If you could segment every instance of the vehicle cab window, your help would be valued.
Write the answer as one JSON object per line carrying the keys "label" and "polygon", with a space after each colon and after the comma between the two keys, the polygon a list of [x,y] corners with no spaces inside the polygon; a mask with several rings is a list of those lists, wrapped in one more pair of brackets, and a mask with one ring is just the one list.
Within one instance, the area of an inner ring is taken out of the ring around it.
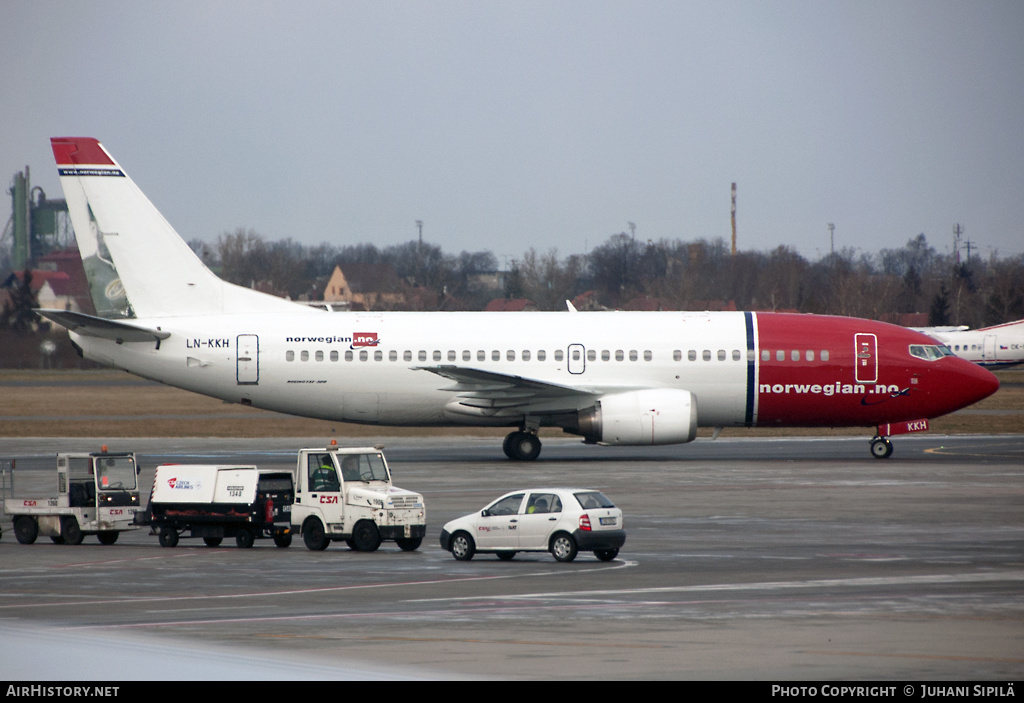
{"label": "vehicle cab window", "polygon": [[330,455],[325,453],[309,453],[307,457],[308,484],[310,491],[319,491],[336,492],[340,491],[340,482]]}

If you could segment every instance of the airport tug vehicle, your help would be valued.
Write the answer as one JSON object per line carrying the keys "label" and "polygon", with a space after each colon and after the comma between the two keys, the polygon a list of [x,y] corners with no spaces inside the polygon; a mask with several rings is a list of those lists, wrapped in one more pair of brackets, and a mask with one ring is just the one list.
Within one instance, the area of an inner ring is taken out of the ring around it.
{"label": "airport tug vehicle", "polygon": [[105,445],[99,453],[57,453],[56,458],[56,484],[49,490],[18,492],[33,477],[25,472],[11,471],[11,496],[4,499],[5,512],[13,519],[13,528],[17,541],[22,544],[33,544],[39,535],[49,536],[53,542],[74,545],[81,544],[85,535],[95,534],[103,545],[114,544],[121,532],[137,529],[133,521],[139,506],[137,479],[139,470],[134,453],[110,453]]}
{"label": "airport tug vehicle", "polygon": [[350,548],[360,551],[375,551],[383,541],[394,541],[404,552],[418,549],[426,532],[425,504],[422,495],[394,486],[388,466],[380,447],[341,448],[332,439],[331,446],[319,449],[300,449],[297,458],[295,497],[291,517],[293,528],[300,532],[307,548],[316,551],[326,549],[332,541],[345,541]]}
{"label": "airport tug vehicle", "polygon": [[161,546],[174,548],[181,537],[202,538],[209,547],[219,546],[225,537],[233,538],[239,548],[251,548],[257,538],[272,538],[277,547],[288,547],[292,539],[290,511],[294,497],[293,477],[290,471],[260,469],[255,466],[165,464],[156,468],[153,488],[147,508],[137,514],[136,523],[150,527],[150,534],[158,535]]}

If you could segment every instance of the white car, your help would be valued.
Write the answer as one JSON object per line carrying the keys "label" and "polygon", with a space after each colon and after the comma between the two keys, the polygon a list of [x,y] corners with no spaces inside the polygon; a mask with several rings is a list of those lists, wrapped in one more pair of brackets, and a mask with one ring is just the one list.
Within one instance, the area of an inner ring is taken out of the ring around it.
{"label": "white car", "polygon": [[441,533],[440,542],[443,549],[450,551],[457,560],[468,561],[477,553],[493,553],[503,560],[510,560],[518,551],[549,551],[560,562],[571,562],[580,550],[591,551],[602,561],[614,560],[625,540],[622,511],[598,490],[573,488],[546,488],[514,491],[499,498],[481,510],[447,523]]}

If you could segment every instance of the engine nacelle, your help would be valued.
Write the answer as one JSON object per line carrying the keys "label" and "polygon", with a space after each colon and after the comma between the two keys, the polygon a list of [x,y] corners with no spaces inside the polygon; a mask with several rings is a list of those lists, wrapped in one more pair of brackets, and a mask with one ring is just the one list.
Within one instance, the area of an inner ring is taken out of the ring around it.
{"label": "engine nacelle", "polygon": [[677,389],[646,389],[602,396],[594,408],[579,411],[578,422],[578,431],[587,441],[612,445],[655,445],[685,443],[694,440],[697,430],[697,414],[696,399],[691,392]]}

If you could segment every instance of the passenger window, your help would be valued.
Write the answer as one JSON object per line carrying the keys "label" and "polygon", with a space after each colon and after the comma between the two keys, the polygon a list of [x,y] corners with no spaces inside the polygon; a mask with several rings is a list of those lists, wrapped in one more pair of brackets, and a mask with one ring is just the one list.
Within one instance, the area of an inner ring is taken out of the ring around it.
{"label": "passenger window", "polygon": [[318,350],[317,352],[316,350],[314,357],[316,362],[322,362],[324,359],[324,354],[322,350]]}
{"label": "passenger window", "polygon": [[294,361],[295,357],[295,354],[293,350],[290,350],[286,351],[286,361],[290,362]]}
{"label": "passenger window", "polygon": [[556,494],[532,493],[527,501],[526,514],[558,513],[562,511],[562,506],[559,498]]}
{"label": "passenger window", "polygon": [[770,350],[764,349],[763,349],[761,353],[761,360],[764,361],[770,361],[771,353],[770,355]]}
{"label": "passenger window", "polygon": [[376,350],[374,353],[374,360],[377,361],[382,361],[383,359],[383,352],[380,350]]}
{"label": "passenger window", "polygon": [[624,360],[624,354],[623,350],[616,350],[615,353],[615,360],[620,362]]}
{"label": "passenger window", "polygon": [[349,362],[353,361],[354,357],[354,353],[350,350],[346,350],[345,353],[345,360]]}
{"label": "passenger window", "polygon": [[813,350],[807,350],[805,353],[805,360],[808,361],[814,361],[815,359],[815,355]]}
{"label": "passenger window", "polygon": [[397,361],[398,357],[397,351],[396,350],[393,350],[389,351],[389,361],[393,362]]}
{"label": "passenger window", "polygon": [[418,360],[422,362],[427,360],[427,354],[425,350],[419,350],[418,355]]}
{"label": "passenger window", "polygon": [[531,352],[528,350],[523,350],[521,353],[521,359],[524,361],[530,361],[531,357]]}
{"label": "passenger window", "polygon": [[467,362],[471,361],[471,352],[468,350],[464,350],[462,353],[462,357],[463,361]]}
{"label": "passenger window", "polygon": [[799,350],[792,350],[791,353],[791,360],[794,361],[799,361],[800,359],[800,354]]}
{"label": "passenger window", "polygon": [[710,361],[711,359],[711,354],[710,350],[704,350],[702,354],[702,357],[704,361]]}
{"label": "passenger window", "polygon": [[556,350],[554,353],[554,360],[560,363],[563,359],[563,352],[560,350]]}
{"label": "passenger window", "polygon": [[718,350],[717,357],[719,361],[725,361],[727,356],[725,350]]}
{"label": "passenger window", "polygon": [[629,360],[634,362],[638,360],[638,352],[635,350],[630,350],[629,355]]}
{"label": "passenger window", "polygon": [[455,351],[453,350],[449,350],[447,354],[447,357],[448,361],[452,361],[453,362],[457,360],[457,355]]}
{"label": "passenger window", "polygon": [[785,354],[784,350],[777,350],[776,353],[776,360],[779,361],[785,361]]}
{"label": "passenger window", "polygon": [[300,354],[300,360],[304,362],[309,360],[309,352],[305,350],[303,350]]}
{"label": "passenger window", "polygon": [[692,361],[696,361],[697,357],[697,355],[696,350],[689,350],[688,353],[688,360],[692,362]]}
{"label": "passenger window", "polygon": [[829,351],[827,350],[821,350],[820,355],[820,360],[823,361],[828,361],[829,359]]}
{"label": "passenger window", "polygon": [[545,361],[546,359],[546,351],[542,350],[538,350],[537,355],[537,360],[540,361]]}
{"label": "passenger window", "polygon": [[364,362],[368,360],[368,352],[365,350],[363,350],[359,352],[359,357],[360,361],[364,361]]}
{"label": "passenger window", "polygon": [[588,361],[595,361],[596,359],[596,350],[590,349],[587,352],[587,357]]}
{"label": "passenger window", "polygon": [[403,360],[409,362],[407,361],[412,361],[412,354],[411,350],[406,350],[403,354]]}
{"label": "passenger window", "polygon": [[648,350],[644,350],[644,360],[648,362],[652,361],[653,357],[652,351]]}
{"label": "passenger window", "polygon": [[682,353],[681,350],[674,350],[673,355],[674,362],[675,361],[681,361],[682,357]]}
{"label": "passenger window", "polygon": [[339,361],[339,354],[337,350],[332,350],[330,353],[330,361],[335,362]]}
{"label": "passenger window", "polygon": [[740,350],[736,349],[738,350],[733,350],[732,355],[732,359],[735,361],[740,361],[741,359],[741,354]]}
{"label": "passenger window", "polygon": [[441,361],[442,359],[442,352],[439,350],[434,350],[432,356],[433,360],[436,361]]}
{"label": "passenger window", "polygon": [[493,361],[500,361],[501,356],[499,350],[493,350],[492,353],[491,357]]}
{"label": "passenger window", "polygon": [[477,360],[482,362],[486,360],[486,352],[483,350],[478,350],[477,353]]}
{"label": "passenger window", "polygon": [[603,361],[609,361],[611,357],[611,354],[609,350],[602,350],[601,355],[602,362]]}

